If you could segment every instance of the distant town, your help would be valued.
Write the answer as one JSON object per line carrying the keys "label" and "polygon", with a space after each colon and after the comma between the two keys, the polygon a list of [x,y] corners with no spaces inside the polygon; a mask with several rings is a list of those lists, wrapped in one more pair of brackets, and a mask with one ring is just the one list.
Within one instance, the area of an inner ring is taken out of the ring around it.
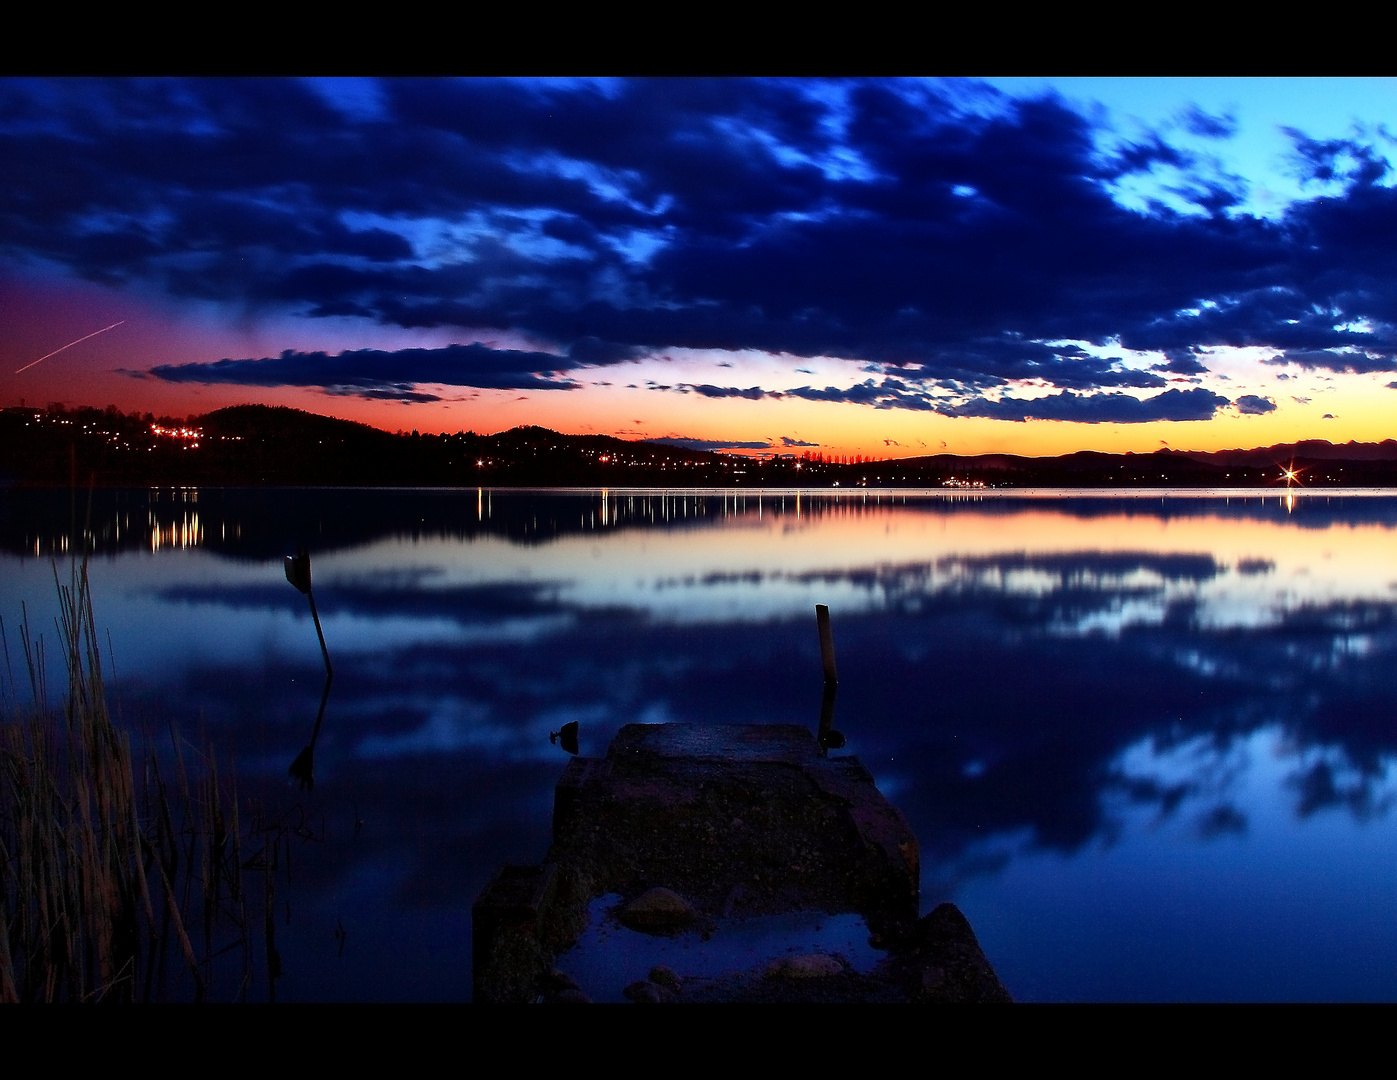
{"label": "distant town", "polygon": [[970,489],[1041,487],[1336,487],[1397,486],[1397,442],[1335,444],[1321,440],[1215,452],[1161,450],[1150,454],[1111,454],[1086,451],[1055,457],[1032,458],[1001,454],[959,456],[951,454],[881,459],[827,455],[818,450],[760,456],[689,449],[682,446],[597,435],[567,435],[539,427],[520,427],[494,434],[386,432],[366,425],[281,407],[241,405],[195,417],[173,418],[104,408],[52,406],[0,409],[0,486],[48,487],[235,486],[622,487],[898,487]]}

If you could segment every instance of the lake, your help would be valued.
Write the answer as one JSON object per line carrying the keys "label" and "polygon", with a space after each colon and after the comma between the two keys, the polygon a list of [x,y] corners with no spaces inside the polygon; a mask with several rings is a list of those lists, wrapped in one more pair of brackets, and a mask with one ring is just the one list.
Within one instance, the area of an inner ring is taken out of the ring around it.
{"label": "lake", "polygon": [[[206,740],[248,796],[299,808],[311,838],[292,869],[279,997],[289,1000],[460,1000],[471,996],[471,903],[499,864],[537,862],[548,846],[553,786],[567,759],[548,734],[577,720],[582,753],[600,756],[623,723],[817,723],[822,689],[814,605],[830,606],[841,681],[835,723],[922,843],[922,910],[949,899],[964,911],[1005,985],[1018,1000],[1390,1000],[1397,996],[1397,621],[1397,495],[1384,491],[1095,492],[310,490],[163,489],[0,493],[0,612],[15,673],[22,602],[33,633],[54,639],[54,559],[65,581],[73,531],[88,533],[96,625],[112,642],[111,700],[132,729],[175,721],[190,741]],[[301,544],[312,553],[314,592],[336,675],[316,750],[314,791],[291,788],[286,770],[311,735],[324,674],[306,599],[285,581],[282,558]],[[62,659],[48,646],[50,698],[62,693]]]}

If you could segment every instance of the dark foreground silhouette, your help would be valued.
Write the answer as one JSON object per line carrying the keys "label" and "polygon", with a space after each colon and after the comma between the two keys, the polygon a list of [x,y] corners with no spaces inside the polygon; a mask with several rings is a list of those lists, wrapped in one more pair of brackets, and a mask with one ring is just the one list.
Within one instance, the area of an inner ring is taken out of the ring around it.
{"label": "dark foreground silhouette", "polygon": [[624,992],[632,1001],[804,1001],[855,1002],[1010,1001],[963,915],[949,903],[918,919],[919,846],[903,815],[882,796],[865,767],[853,756],[830,757],[806,728],[794,725],[630,725],[620,730],[603,759],[574,758],[556,787],[552,845],[540,866],[504,866],[484,889],[473,910],[476,1001],[584,1001],[588,998],[558,958],[585,930],[592,899],[618,894],[614,918],[632,930],[655,935],[692,934],[705,941],[744,919],[794,912],[858,913],[886,957],[869,973],[860,972],[843,956],[818,950],[795,956],[755,957],[752,969],[701,978],[663,968],[641,971]]}

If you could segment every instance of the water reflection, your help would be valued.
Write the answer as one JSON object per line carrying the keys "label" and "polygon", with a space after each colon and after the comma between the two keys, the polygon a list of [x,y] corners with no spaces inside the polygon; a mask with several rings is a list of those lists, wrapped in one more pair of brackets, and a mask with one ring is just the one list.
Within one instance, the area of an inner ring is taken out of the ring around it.
{"label": "water reflection", "polygon": [[603,489],[580,492],[514,492],[485,489],[311,489],[155,488],[71,493],[66,490],[11,490],[0,494],[0,549],[21,557],[48,557],[85,549],[99,554],[202,546],[236,558],[266,559],[302,544],[325,550],[355,547],[385,539],[466,541],[487,535],[543,544],[565,536],[603,532],[712,526],[716,523],[764,525],[769,517],[790,529],[830,519],[856,520],[898,511],[941,518],[971,509],[987,518],[1008,519],[1051,505],[1053,515],[1076,519],[1145,518],[1164,523],[1189,518],[1287,522],[1310,530],[1361,524],[1397,525],[1397,506],[1381,491],[1148,491],[1085,495],[1080,492],[1024,491],[975,493],[860,490],[856,492],[777,490],[771,491]]}
{"label": "water reflection", "polygon": [[321,729],[334,678],[333,667],[316,606],[312,584],[310,554],[301,547],[294,556],[287,556],[284,561],[284,574],[289,584],[307,598],[325,666],[325,678],[319,706],[309,742],[297,756],[289,768],[289,774],[303,790],[314,790],[314,751]]}
{"label": "water reflection", "polygon": [[[322,899],[326,960],[309,948],[283,986],[304,996],[460,996],[468,982],[446,970],[475,892],[498,863],[539,858],[560,757],[546,736],[578,721],[583,754],[599,755],[622,723],[648,721],[813,723],[823,706],[808,612],[828,603],[839,640],[839,726],[923,843],[923,903],[958,902],[1015,997],[1390,997],[1397,993],[1397,871],[1390,807],[1397,742],[1397,497],[1374,494],[976,494],[616,491],[528,493],[443,491],[97,492],[87,536],[74,528],[69,492],[0,497],[0,614],[13,626],[23,598],[37,627],[53,587],[47,556],[80,539],[100,552],[91,569],[99,623],[110,628],[129,709],[180,709],[236,743],[243,780],[279,784],[319,700],[324,673],[305,602],[281,580],[280,558],[303,543],[315,549],[318,611],[340,662],[335,719],[316,743],[316,800],[364,829],[336,863],[306,869],[306,887]],[[422,933],[418,989],[373,945],[376,924],[351,926],[347,901]],[[1356,943],[1319,954],[1295,943],[1306,920],[1340,921]],[[152,545],[152,535],[198,516],[193,546]],[[355,943],[336,968],[332,932],[341,916]],[[1205,937],[1214,954],[1205,977],[1195,955]]]}

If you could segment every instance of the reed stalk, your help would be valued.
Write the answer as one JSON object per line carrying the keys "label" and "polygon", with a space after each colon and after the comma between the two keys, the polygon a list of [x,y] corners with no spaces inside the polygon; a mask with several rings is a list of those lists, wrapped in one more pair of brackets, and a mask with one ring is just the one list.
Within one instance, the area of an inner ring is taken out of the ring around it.
{"label": "reed stalk", "polygon": [[32,700],[21,704],[2,622],[0,635],[10,685],[0,689],[0,1001],[144,1001],[166,999],[245,1000],[254,980],[256,916],[249,913],[243,873],[262,874],[264,896],[273,897],[278,847],[290,837],[287,827],[250,814],[252,825],[244,832],[235,791],[208,748],[189,754],[172,721],[166,724],[171,744],[163,756],[148,735],[135,753],[129,733],[114,725],[108,709],[86,559],[73,559],[66,584],[53,569],[60,610],[56,623],[69,689],[61,710],[48,707],[43,635],[32,635],[26,608],[19,630]]}

